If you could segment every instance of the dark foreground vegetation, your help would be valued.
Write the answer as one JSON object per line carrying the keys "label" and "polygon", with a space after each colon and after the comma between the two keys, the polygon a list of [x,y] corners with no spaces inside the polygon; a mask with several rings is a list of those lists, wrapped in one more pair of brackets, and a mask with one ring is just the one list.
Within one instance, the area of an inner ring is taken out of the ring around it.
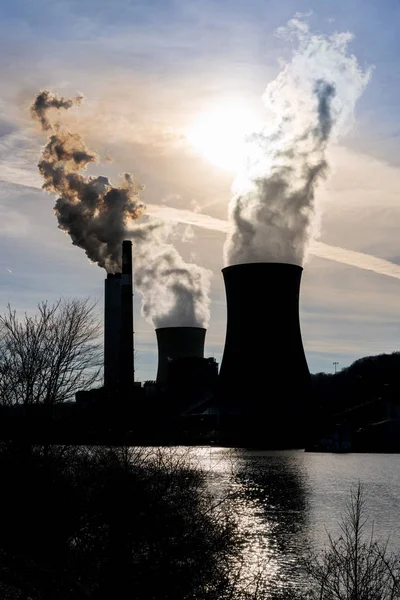
{"label": "dark foreground vegetation", "polygon": [[340,523],[340,535],[336,538],[328,533],[327,544],[323,552],[317,554],[312,552],[305,558],[304,567],[309,579],[309,587],[304,597],[311,600],[398,600],[400,596],[400,555],[388,550],[388,541],[377,540],[374,535],[373,524],[369,522],[366,507],[366,497],[363,488],[359,483],[357,488],[352,490]]}
{"label": "dark foreground vegetation", "polygon": [[187,454],[183,456],[175,451],[108,448],[33,447],[4,444],[0,447],[1,506],[0,545],[0,598],[24,600],[103,599],[199,599],[247,597],[236,593],[235,575],[240,547],[233,520],[222,505],[214,502],[205,489],[203,472],[189,466]]}
{"label": "dark foreground vegetation", "polygon": [[330,537],[324,553],[306,555],[303,566],[306,577],[300,587],[293,588],[293,581],[277,591],[266,595],[261,572],[250,576],[240,558],[243,540],[238,533],[235,517],[226,498],[221,501],[213,499],[207,489],[205,473],[193,463],[189,450],[160,448],[148,449],[42,446],[3,444],[0,448],[1,503],[0,540],[0,598],[7,600],[93,600],[130,599],[191,600],[200,599],[243,600],[280,599],[307,600],[395,600],[400,598],[400,558],[389,553],[386,545],[379,545],[366,528],[364,499],[361,487],[352,493],[343,519],[341,536],[337,539]]}

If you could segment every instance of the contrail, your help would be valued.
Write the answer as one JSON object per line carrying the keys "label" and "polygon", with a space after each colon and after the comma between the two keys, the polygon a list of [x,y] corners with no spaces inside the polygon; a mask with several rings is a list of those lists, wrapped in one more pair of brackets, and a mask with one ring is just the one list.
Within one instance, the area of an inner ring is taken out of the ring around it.
{"label": "contrail", "polygon": [[[319,242],[314,241],[309,249],[309,253],[315,256],[357,268],[374,272],[378,274],[400,279],[400,266],[389,261],[367,254]],[[155,217],[159,217],[167,221],[174,221],[224,233],[228,233],[230,225],[228,221],[212,217],[208,215],[197,213],[191,211],[155,205],[147,205],[148,214]]]}
{"label": "contrail", "polygon": [[314,242],[310,248],[310,253],[318,257],[323,258],[358,268],[375,272],[376,273],[400,279],[400,266],[389,261],[367,254],[329,245],[319,242]]}
{"label": "contrail", "polygon": [[[374,272],[381,275],[400,279],[400,266],[389,261],[368,254],[350,250],[345,248],[330,245],[320,242],[314,242],[309,249],[309,254],[322,258],[357,268]],[[152,217],[159,218],[167,222],[173,222],[186,224],[218,232],[225,233],[229,232],[229,222],[208,215],[161,205],[147,204],[147,214]],[[40,188],[25,186],[15,181],[2,179],[0,183],[4,182],[31,189],[40,189]]]}

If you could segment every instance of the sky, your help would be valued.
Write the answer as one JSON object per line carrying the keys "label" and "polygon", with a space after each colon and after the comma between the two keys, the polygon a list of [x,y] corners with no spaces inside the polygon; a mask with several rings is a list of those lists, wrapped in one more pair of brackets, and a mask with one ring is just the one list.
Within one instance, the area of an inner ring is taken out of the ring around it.
{"label": "sky", "polygon": [[[400,5],[397,0],[278,0],[178,0],[174,1],[38,0],[6,0],[0,6],[0,312],[10,303],[17,311],[32,313],[40,300],[52,301],[61,296],[90,297],[97,300],[101,315],[105,271],[88,261],[82,249],[73,246],[68,236],[58,228],[53,209],[55,197],[42,191],[37,165],[46,138],[30,116],[29,107],[40,90],[46,88],[67,97],[83,93],[84,103],[64,116],[70,127],[82,133],[89,147],[97,151],[104,162],[90,167],[89,173],[117,179],[119,173],[129,171],[145,186],[141,196],[151,212],[178,223],[173,241],[183,258],[211,270],[211,318],[206,339],[206,354],[220,361],[224,344],[226,320],[225,294],[221,275],[228,209],[236,169],[233,133],[242,119],[263,120],[262,93],[290,55],[292,47],[275,32],[300,12],[312,31],[328,34],[349,31],[355,35],[349,46],[363,68],[374,67],[371,79],[356,106],[353,126],[329,153],[330,171],[316,193],[321,212],[320,236],[304,267],[300,303],[300,320],[305,350],[311,372],[333,372],[336,360],[342,369],[361,356],[400,350],[400,252],[398,231],[400,224],[400,130],[398,122],[400,89],[399,54]],[[141,316],[140,294],[135,294],[136,379],[155,379],[157,358],[154,327]],[[213,136],[216,128],[223,127],[229,144]]]}

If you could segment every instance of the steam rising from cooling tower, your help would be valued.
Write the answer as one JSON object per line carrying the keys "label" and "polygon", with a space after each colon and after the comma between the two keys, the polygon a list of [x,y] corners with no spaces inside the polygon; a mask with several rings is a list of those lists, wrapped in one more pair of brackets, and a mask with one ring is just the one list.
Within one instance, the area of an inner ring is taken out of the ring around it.
{"label": "steam rising from cooling tower", "polygon": [[32,116],[40,122],[43,130],[51,132],[38,166],[44,180],[43,189],[60,194],[54,207],[59,227],[70,235],[73,244],[84,249],[89,259],[112,273],[121,272],[121,244],[124,239],[134,240],[133,259],[136,285],[143,296],[142,313],[156,327],[183,326],[207,327],[209,318],[209,302],[210,272],[197,265],[185,263],[179,253],[167,240],[172,228],[163,223],[152,220],[145,224],[137,225],[136,220],[144,214],[145,208],[139,197],[142,186],[137,185],[130,173],[123,174],[120,186],[116,187],[104,176],[91,177],[84,174],[88,165],[97,161],[97,154],[88,149],[80,134],[72,133],[51,117],[55,110],[68,109],[81,103],[83,96],[79,94],[74,100],[60,97],[45,89],[36,98],[31,107]]}
{"label": "steam rising from cooling tower", "polygon": [[212,273],[208,270],[195,264],[186,264],[175,247],[168,243],[168,238],[171,232],[171,227],[159,222],[151,222],[142,226],[136,226],[131,234],[136,244],[136,255],[134,259],[136,284],[143,297],[142,308],[142,315],[157,328],[164,327],[207,327],[209,322],[210,314],[209,306],[210,302],[209,297],[210,281]]}
{"label": "steam rising from cooling tower", "polygon": [[349,33],[335,34],[328,38],[321,35],[311,35],[306,24],[294,18],[286,28],[280,30],[280,35],[297,38],[298,48],[291,60],[267,87],[263,99],[270,119],[263,128],[248,139],[247,164],[234,183],[235,195],[230,203],[229,215],[232,228],[224,247],[225,265],[268,261],[303,265],[309,244],[318,229],[318,215],[315,203],[315,187],[327,171],[326,151],[330,143],[346,130],[351,121],[355,104],[370,78],[371,70],[363,71],[359,66],[355,57],[347,54],[347,46],[352,37]]}

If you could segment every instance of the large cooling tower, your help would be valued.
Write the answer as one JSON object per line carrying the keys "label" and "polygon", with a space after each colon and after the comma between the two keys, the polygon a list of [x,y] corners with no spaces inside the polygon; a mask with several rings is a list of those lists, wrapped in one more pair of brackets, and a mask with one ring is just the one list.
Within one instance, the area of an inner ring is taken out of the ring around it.
{"label": "large cooling tower", "polygon": [[261,434],[275,439],[274,446],[297,446],[296,438],[301,438],[305,398],[308,392],[309,373],[302,342],[299,318],[299,296],[302,268],[293,264],[271,263],[250,263],[230,266],[223,269],[227,303],[227,325],[225,345],[219,376],[218,395],[221,405],[238,407],[259,438]]}
{"label": "large cooling tower", "polygon": [[133,308],[132,265],[132,243],[125,240],[122,244],[122,273],[108,274],[105,283],[104,339],[104,386],[110,391],[117,391],[128,394],[132,391],[134,378]]}
{"label": "large cooling tower", "polygon": [[204,349],[206,329],[197,327],[166,327],[156,329],[157,342],[158,346],[158,367],[156,380],[158,384],[165,383],[167,379],[168,371],[168,361],[179,358],[197,357],[204,358]]}

